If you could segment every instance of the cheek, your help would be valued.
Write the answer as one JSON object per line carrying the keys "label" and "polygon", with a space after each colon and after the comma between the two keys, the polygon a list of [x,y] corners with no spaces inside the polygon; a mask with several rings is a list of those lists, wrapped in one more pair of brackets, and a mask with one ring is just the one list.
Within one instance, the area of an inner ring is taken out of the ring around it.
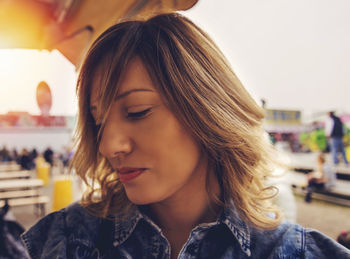
{"label": "cheek", "polygon": [[180,171],[184,171],[184,173],[189,170],[192,170],[196,165],[198,161],[200,154],[199,149],[193,138],[183,129],[179,123],[174,117],[169,115],[165,118],[159,126],[153,129],[150,140],[150,147],[152,148],[153,158],[158,160],[153,161],[158,164],[164,170],[175,172]]}
{"label": "cheek", "polygon": [[175,173],[183,170],[187,171],[195,167],[200,157],[200,152],[198,146],[190,134],[185,130],[183,128],[179,122],[169,110],[164,107],[164,108],[157,110],[153,116],[146,120],[133,125],[129,129],[134,139],[135,147],[135,158],[149,165],[162,174],[170,171]]}
{"label": "cheek", "polygon": [[191,190],[203,188],[202,170],[198,170],[201,164],[201,153],[193,138],[184,130],[172,114],[168,113],[153,119],[151,123],[142,125],[139,129],[138,139],[135,142],[136,146],[134,156],[134,158],[150,166],[151,170],[141,178],[138,184],[127,186],[126,191],[129,198],[134,204],[146,204],[160,201],[165,199],[180,190],[186,190],[182,188],[189,185]]}

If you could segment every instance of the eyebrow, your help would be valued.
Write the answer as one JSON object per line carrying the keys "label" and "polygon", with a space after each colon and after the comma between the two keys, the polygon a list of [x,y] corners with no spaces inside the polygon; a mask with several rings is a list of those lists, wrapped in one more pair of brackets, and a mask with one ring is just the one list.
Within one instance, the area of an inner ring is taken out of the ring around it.
{"label": "eyebrow", "polygon": [[[139,89],[133,89],[125,92],[117,96],[114,101],[117,101],[129,95],[134,92],[143,92],[141,91],[150,92],[154,92],[154,91],[150,89],[145,89],[141,88]],[[97,107],[93,105],[91,106],[90,107],[90,111],[94,111],[98,108]]]}
{"label": "eyebrow", "polygon": [[149,89],[145,89],[141,88],[139,89],[134,89],[127,91],[123,93],[122,93],[115,98],[115,101],[119,100],[125,97],[134,92],[139,92],[144,91],[149,92],[153,92],[153,90]]}

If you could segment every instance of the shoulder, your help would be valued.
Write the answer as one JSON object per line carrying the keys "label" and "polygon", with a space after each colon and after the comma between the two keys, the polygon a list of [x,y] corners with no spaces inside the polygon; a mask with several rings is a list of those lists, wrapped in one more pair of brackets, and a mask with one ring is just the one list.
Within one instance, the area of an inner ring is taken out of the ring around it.
{"label": "shoulder", "polygon": [[335,258],[350,259],[350,250],[346,248],[327,236],[316,230],[310,229],[305,229],[304,232],[305,239],[304,243],[305,251],[305,258]]}
{"label": "shoulder", "polygon": [[290,256],[290,258],[301,258],[303,247],[303,241],[304,229],[299,225],[287,223],[283,223],[275,229],[271,230],[262,230],[253,228],[251,234],[252,254],[259,255],[258,257],[263,258],[284,258]]}
{"label": "shoulder", "polygon": [[312,229],[305,228],[297,224],[293,224],[285,222],[275,229],[273,230],[252,230],[252,250],[262,258],[269,258],[271,257],[282,258],[350,258],[350,251],[342,246],[332,239],[317,231]]}
{"label": "shoulder", "polygon": [[91,247],[97,238],[98,229],[102,219],[89,215],[79,203],[74,203],[68,207],[56,212],[54,212],[46,216],[39,221],[21,236],[22,239],[29,253],[32,258],[55,258],[61,253],[64,259],[68,243],[75,242],[84,244]]}

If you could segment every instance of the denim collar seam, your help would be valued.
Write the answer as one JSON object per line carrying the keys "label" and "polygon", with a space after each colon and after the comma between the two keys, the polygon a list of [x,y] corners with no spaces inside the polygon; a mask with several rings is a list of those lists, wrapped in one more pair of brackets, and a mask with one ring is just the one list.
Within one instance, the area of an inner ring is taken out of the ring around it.
{"label": "denim collar seam", "polygon": [[226,225],[237,240],[238,241],[243,252],[249,256],[251,255],[250,246],[250,233],[249,229],[247,225],[239,216],[232,202],[232,207],[224,209],[222,214],[221,217],[220,222],[221,222]]}
{"label": "denim collar seam", "polygon": [[[243,252],[249,256],[251,255],[250,246],[250,236],[249,229],[247,225],[238,215],[233,204],[232,203],[232,207],[224,209],[219,219],[211,224],[207,226],[209,228],[217,224],[222,223],[226,225],[237,240],[238,241]],[[139,221],[143,219],[149,224],[156,228],[158,232],[162,233],[161,229],[150,219],[145,215],[144,215],[136,208],[135,214],[130,218],[126,221],[121,221],[121,217],[116,217],[114,227],[115,227],[114,234],[114,240],[113,245],[117,246],[121,244],[127,240],[135,229]]]}
{"label": "denim collar seam", "polygon": [[[136,227],[138,223],[143,217],[144,216],[140,213],[138,209],[136,209],[136,213],[130,218],[126,221],[121,221],[121,217],[117,217],[115,218],[114,231],[114,238],[113,245],[116,246],[120,245],[128,239]],[[131,224],[126,222],[128,222],[131,221]]]}

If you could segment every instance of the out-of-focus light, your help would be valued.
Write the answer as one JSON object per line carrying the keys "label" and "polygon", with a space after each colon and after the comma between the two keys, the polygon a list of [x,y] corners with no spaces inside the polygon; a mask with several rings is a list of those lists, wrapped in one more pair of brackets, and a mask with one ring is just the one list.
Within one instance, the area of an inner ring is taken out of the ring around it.
{"label": "out-of-focus light", "polygon": [[38,5],[35,1],[0,1],[0,48],[42,48],[43,45],[45,25],[51,20],[46,10],[43,6]]}

